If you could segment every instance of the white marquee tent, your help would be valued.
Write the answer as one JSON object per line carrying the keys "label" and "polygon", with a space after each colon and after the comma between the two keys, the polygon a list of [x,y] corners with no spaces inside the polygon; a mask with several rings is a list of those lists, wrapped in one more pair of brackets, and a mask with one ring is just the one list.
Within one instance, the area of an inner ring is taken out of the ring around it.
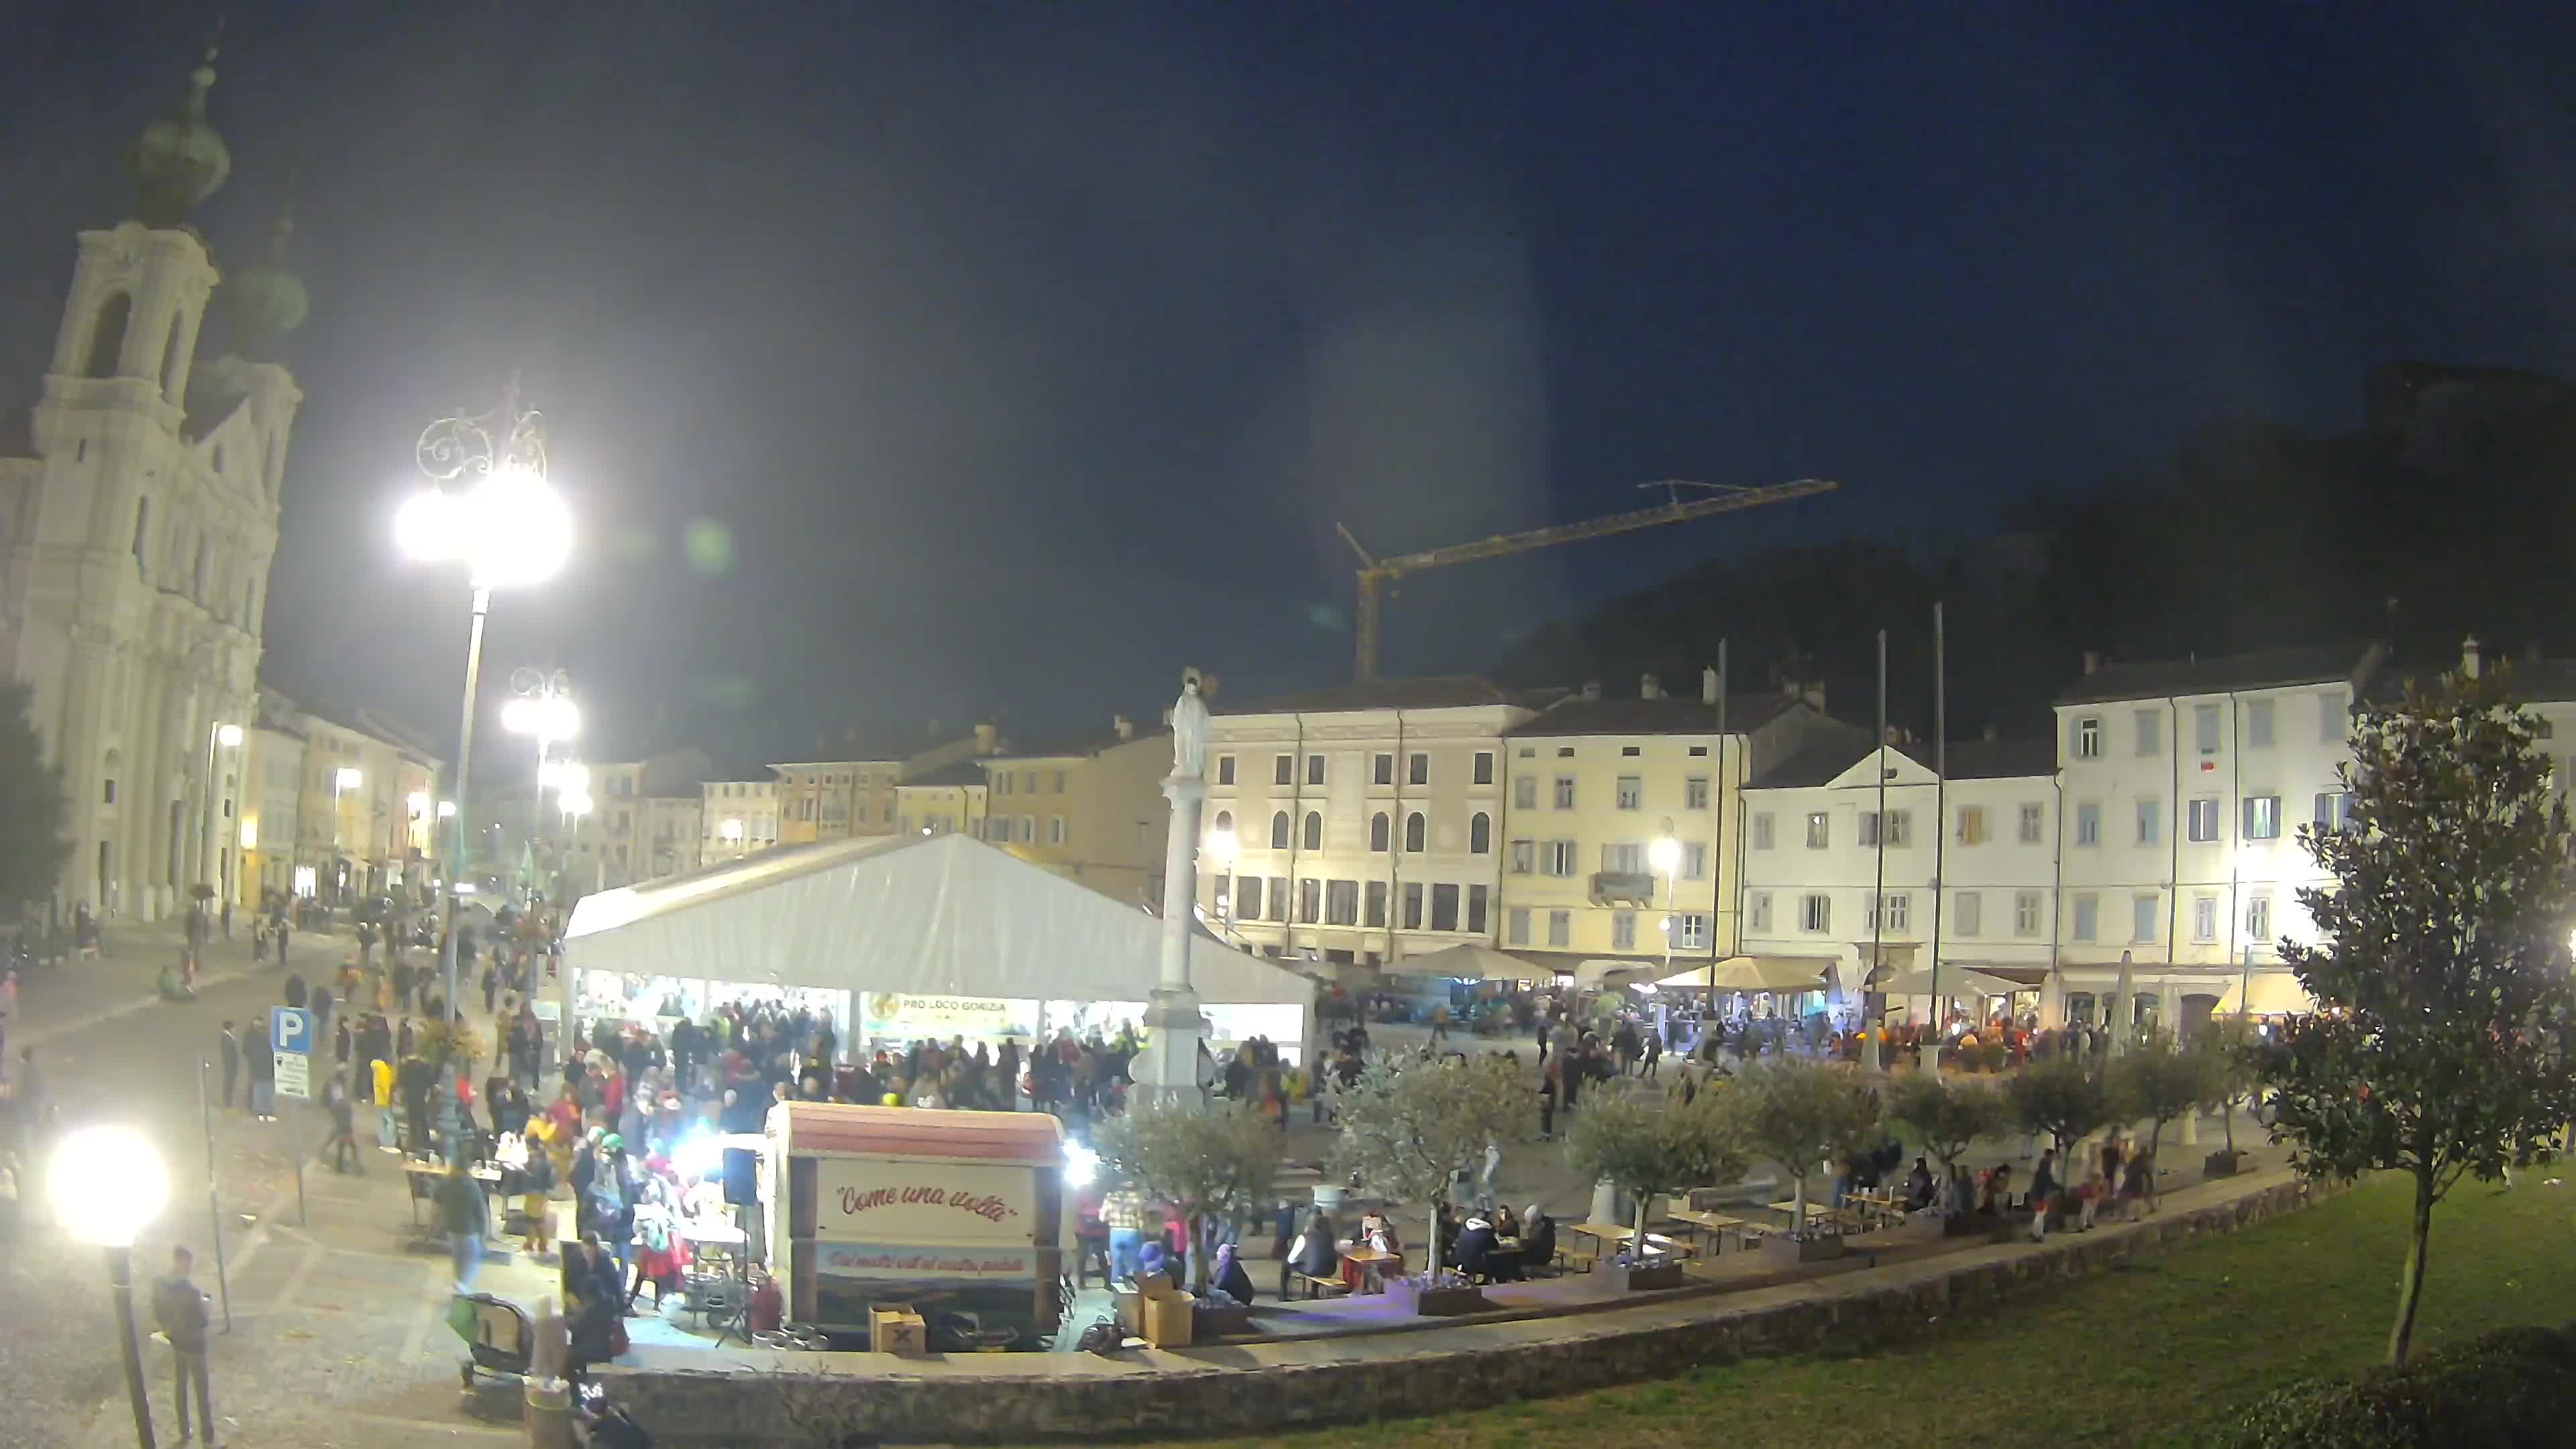
{"label": "white marquee tent", "polygon": [[[1162,920],[967,836],[945,834],[876,838],[773,850],[678,877],[584,897],[575,907],[566,932],[567,990],[589,972],[852,991],[857,993],[984,1000],[1142,1004],[1157,981]],[[1295,1007],[1297,1023],[1297,1045],[1310,1033],[1314,983],[1284,966],[1225,945],[1191,922],[1191,984],[1207,1005]],[[1211,1011],[1223,1039],[1224,1012]]]}

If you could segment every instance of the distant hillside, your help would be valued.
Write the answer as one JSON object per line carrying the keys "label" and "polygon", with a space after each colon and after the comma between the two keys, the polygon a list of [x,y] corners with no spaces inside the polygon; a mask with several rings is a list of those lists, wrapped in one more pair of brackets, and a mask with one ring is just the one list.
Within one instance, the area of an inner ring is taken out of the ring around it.
{"label": "distant hillside", "polygon": [[2018,735],[2048,728],[2047,703],[2090,649],[2131,660],[2250,650],[2383,634],[2392,596],[2399,656],[2437,656],[2474,631],[2497,651],[2576,650],[2576,387],[2535,373],[2395,363],[2373,375],[2364,425],[2323,438],[2255,422],[2212,427],[2191,438],[2163,474],[2116,483],[2083,500],[2037,497],[2016,509],[2012,531],[1933,557],[1878,543],[1793,548],[1697,569],[1530,636],[1492,668],[1507,683],[1600,681],[1623,692],[1649,671],[1668,681],[1694,679],[1727,638],[1733,688],[1755,688],[1789,674],[1824,682],[1835,714],[1866,721],[1873,706],[1873,635],[1889,630],[1891,719],[1921,731],[1931,725],[1931,602],[1946,602],[1951,731],[1962,736],[1990,723]]}

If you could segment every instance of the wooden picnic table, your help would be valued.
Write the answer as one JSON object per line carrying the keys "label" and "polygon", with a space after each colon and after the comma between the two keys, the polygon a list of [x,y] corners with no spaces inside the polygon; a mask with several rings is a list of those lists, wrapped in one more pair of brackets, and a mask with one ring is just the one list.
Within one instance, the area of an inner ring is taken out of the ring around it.
{"label": "wooden picnic table", "polygon": [[1388,1265],[1402,1263],[1402,1254],[1383,1252],[1364,1245],[1344,1248],[1341,1253],[1345,1261],[1359,1265],[1362,1270],[1360,1291],[1366,1293],[1380,1293],[1384,1292],[1383,1273]]}
{"label": "wooden picnic table", "polygon": [[1714,1212],[1684,1209],[1673,1211],[1668,1215],[1672,1220],[1683,1224],[1695,1231],[1707,1234],[1713,1242],[1722,1241],[1724,1235],[1731,1233],[1736,1235],[1740,1246],[1743,1233],[1758,1226],[1740,1218]]}
{"label": "wooden picnic table", "polygon": [[[1629,1243],[1634,1238],[1634,1230],[1626,1225],[1587,1222],[1570,1226],[1569,1231],[1591,1237],[1601,1242],[1605,1249]],[[1677,1257],[1690,1257],[1692,1253],[1688,1245],[1666,1236],[1650,1232],[1645,1236],[1649,1253],[1659,1252]]]}
{"label": "wooden picnic table", "polygon": [[[1811,1223],[1822,1220],[1829,1221],[1837,1217],[1837,1210],[1829,1206],[1810,1202],[1806,1208],[1806,1220]],[[1794,1200],[1769,1203],[1770,1210],[1792,1217],[1796,1216],[1797,1206]]]}

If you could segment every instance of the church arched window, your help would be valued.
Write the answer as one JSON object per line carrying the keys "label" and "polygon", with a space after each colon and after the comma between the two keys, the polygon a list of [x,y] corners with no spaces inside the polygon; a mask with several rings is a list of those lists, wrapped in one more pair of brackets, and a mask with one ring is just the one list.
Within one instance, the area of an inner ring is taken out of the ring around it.
{"label": "church arched window", "polygon": [[93,329],[90,351],[84,371],[88,377],[101,378],[115,376],[118,367],[132,310],[131,296],[120,292],[103,304]]}

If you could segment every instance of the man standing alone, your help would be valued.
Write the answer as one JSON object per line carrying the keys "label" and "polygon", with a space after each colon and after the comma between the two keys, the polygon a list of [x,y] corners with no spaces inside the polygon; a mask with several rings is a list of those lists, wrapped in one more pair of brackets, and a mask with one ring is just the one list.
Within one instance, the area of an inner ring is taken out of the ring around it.
{"label": "man standing alone", "polygon": [[192,1281],[193,1255],[185,1245],[172,1248],[172,1274],[154,1284],[152,1301],[157,1326],[172,1348],[175,1369],[174,1392],[181,1444],[191,1441],[190,1395],[192,1386],[207,1449],[215,1445],[215,1427],[211,1410],[207,1358],[209,1319],[207,1295]]}
{"label": "man standing alone", "polygon": [[225,1020],[222,1024],[220,1040],[220,1053],[222,1080],[221,1104],[228,1112],[232,1106],[241,1065],[241,1046],[233,1020]]}

